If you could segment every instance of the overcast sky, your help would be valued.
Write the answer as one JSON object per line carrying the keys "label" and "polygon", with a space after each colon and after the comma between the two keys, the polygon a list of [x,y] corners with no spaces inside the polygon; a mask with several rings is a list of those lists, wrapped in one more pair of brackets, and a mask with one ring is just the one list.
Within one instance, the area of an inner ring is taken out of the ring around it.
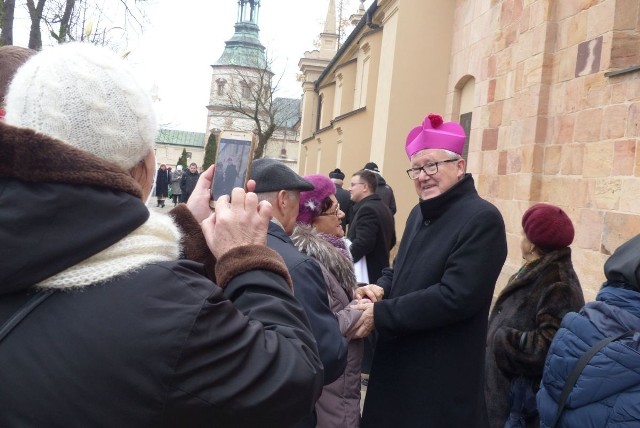
{"label": "overcast sky", "polygon": [[[175,1],[163,0],[149,10],[150,26],[141,37],[139,46],[132,45],[131,61],[138,70],[156,84],[160,100],[157,104],[160,121],[177,129],[205,132],[206,122],[206,107],[210,90],[212,71],[210,67],[221,55],[225,46],[224,42],[232,37],[237,14],[237,0],[189,0]],[[262,0],[259,17],[260,39],[274,60],[274,71],[282,75],[282,96],[297,97],[301,95],[300,83],[296,82],[297,64],[304,51],[313,49],[313,40],[322,30],[328,1],[272,0]],[[294,18],[304,15],[308,18]]]}
{"label": "overcast sky", "polygon": [[[149,20],[142,35],[129,41],[130,54],[128,60],[148,90],[156,93],[160,100],[156,104],[160,122],[170,128],[190,131],[205,132],[208,99],[212,74],[211,65],[219,58],[225,47],[224,42],[233,36],[237,12],[237,0],[156,0],[146,8]],[[273,71],[282,78],[279,95],[293,98],[301,96],[301,84],[296,81],[299,60],[305,51],[315,49],[313,43],[324,27],[329,0],[262,0],[259,15],[260,39],[273,61]],[[28,41],[28,21],[26,13],[17,11],[17,15],[24,15],[22,22],[15,31],[14,40],[15,45],[27,46]],[[359,0],[344,0],[348,16],[357,11]],[[365,7],[369,6],[373,0],[366,0]]]}

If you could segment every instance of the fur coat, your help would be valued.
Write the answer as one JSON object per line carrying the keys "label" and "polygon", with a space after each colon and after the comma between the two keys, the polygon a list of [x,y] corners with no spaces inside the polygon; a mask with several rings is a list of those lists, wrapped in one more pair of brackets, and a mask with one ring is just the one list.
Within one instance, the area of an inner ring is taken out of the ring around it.
{"label": "fur coat", "polygon": [[[338,320],[341,333],[350,340],[354,332],[353,327],[360,317],[361,312],[349,308],[356,285],[356,281],[350,254],[346,246],[344,239],[331,235],[320,233],[310,225],[298,224],[292,234],[291,239],[299,250],[318,261],[323,273],[327,287],[327,292],[331,309]],[[363,339],[354,339],[349,341],[348,348],[347,363],[344,373],[336,380],[330,384],[324,386],[321,396],[316,404],[317,428],[331,428],[335,427],[348,428],[357,428],[360,424],[360,371],[363,353]]]}
{"label": "fur coat", "polygon": [[[571,311],[576,311],[584,305],[584,296],[571,261],[571,249],[567,247],[546,254],[532,263],[526,265],[510,278],[506,286],[498,297],[490,314],[487,340],[485,370],[486,381],[485,388],[486,402],[491,428],[503,427],[509,413],[509,395],[512,379],[516,377],[525,377],[533,379],[535,393],[538,390],[545,360],[550,344],[565,314]],[[538,420],[527,421],[527,426],[537,426]]]}

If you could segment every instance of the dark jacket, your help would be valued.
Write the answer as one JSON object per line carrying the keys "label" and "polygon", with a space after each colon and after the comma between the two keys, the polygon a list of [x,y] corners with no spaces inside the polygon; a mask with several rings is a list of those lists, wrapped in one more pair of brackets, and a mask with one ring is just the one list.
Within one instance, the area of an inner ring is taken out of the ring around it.
{"label": "dark jacket", "polygon": [[375,172],[377,179],[377,185],[376,194],[380,197],[384,204],[388,206],[394,216],[397,210],[394,193],[392,188],[387,184],[385,180],[379,173]]}
{"label": "dark jacket", "polygon": [[554,419],[562,391],[567,379],[577,362],[592,346],[603,338],[615,336],[630,330],[636,330],[635,334],[608,344],[593,356],[582,372],[568,397],[564,411],[557,427],[640,427],[640,256],[640,236],[637,236],[617,249],[605,264],[605,275],[608,280],[598,294],[595,301],[587,303],[578,313],[572,312],[567,314],[552,342],[545,363],[543,377],[537,397],[541,427],[549,427]]}
{"label": "dark jacket", "polygon": [[156,184],[155,193],[158,198],[167,197],[168,193],[168,190],[171,178],[171,173],[167,169],[163,170],[159,168],[157,171],[155,186]]}
{"label": "dark jacket", "polygon": [[350,192],[344,189],[340,185],[336,184],[336,198],[340,204],[340,208],[345,214],[341,222],[343,230],[346,231],[346,227],[350,224],[351,218],[351,214],[353,203],[350,197]]}
{"label": "dark jacket", "polygon": [[193,191],[196,185],[200,175],[197,171],[193,174],[188,168],[183,174],[180,184],[183,200],[187,200]]}
{"label": "dark jacket", "polygon": [[374,304],[374,323],[379,334],[363,412],[362,427],[467,427],[482,428],[488,425],[484,397],[484,364],[488,314],[496,281],[506,257],[507,249],[503,219],[498,210],[477,195],[471,175],[467,174],[461,181],[441,195],[419,203],[410,214],[393,268],[386,268],[377,283],[385,289],[384,299]]}
{"label": "dark jacket", "polygon": [[[538,390],[548,349],[564,315],[568,312],[580,309],[584,304],[584,297],[571,260],[571,249],[567,247],[546,254],[513,275],[498,297],[491,312],[488,329],[485,366],[485,395],[490,425],[493,428],[503,428],[509,414],[509,394],[511,387],[511,380],[516,377],[526,377],[532,380],[534,394]],[[537,427],[540,423],[535,416],[527,420],[527,427]]]}
{"label": "dark jacket", "polygon": [[[345,369],[347,361],[348,341],[341,333],[338,321],[332,311],[328,301],[327,288],[322,271],[317,262],[299,251],[294,245],[291,239],[280,226],[272,221],[269,225],[266,245],[282,256],[291,276],[294,291],[294,295],[303,307],[311,325],[311,329],[316,340],[318,352],[324,368],[324,385],[330,384],[342,375]],[[295,426],[297,427],[315,427],[315,415],[310,415]]]}
{"label": "dark jacket", "polygon": [[356,262],[366,255],[367,267],[369,282],[374,283],[382,274],[382,270],[389,266],[389,256],[391,248],[395,245],[396,239],[393,215],[377,194],[366,197],[353,206],[353,218],[352,218],[347,236],[352,243],[350,249],[354,262]]}
{"label": "dark jacket", "polygon": [[[354,339],[355,326],[363,312],[351,308],[356,282],[352,261],[343,239],[320,233],[310,225],[298,224],[291,238],[299,250],[318,261],[324,276],[331,309],[338,320],[341,333],[349,340],[347,364],[343,374],[331,384],[325,385],[320,398],[316,404],[317,422],[316,428],[358,428],[360,424],[361,368],[364,345],[363,339]],[[339,249],[334,245],[340,245]]]}
{"label": "dark jacket", "polygon": [[[0,343],[0,374],[0,427],[113,427],[290,425],[312,409],[321,389],[322,371],[304,313],[287,286],[285,267],[279,257],[264,246],[247,246],[232,250],[217,261],[215,271],[222,289],[203,276],[203,265],[189,261],[162,261],[138,264],[136,268],[98,283],[80,283],[55,292],[31,313]],[[27,130],[19,130],[0,124],[0,233],[3,267],[0,271],[0,323],[4,323],[32,294],[35,286],[97,254],[102,254],[152,220],[142,200],[139,185],[116,165]],[[120,266],[131,261],[126,250],[121,259],[105,260]],[[167,238],[167,246],[178,245]]]}

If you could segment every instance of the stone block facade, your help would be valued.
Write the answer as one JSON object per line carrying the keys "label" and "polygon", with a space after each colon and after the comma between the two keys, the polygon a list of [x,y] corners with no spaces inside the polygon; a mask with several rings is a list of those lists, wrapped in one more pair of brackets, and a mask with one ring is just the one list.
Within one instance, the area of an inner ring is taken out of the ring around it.
{"label": "stone block facade", "polygon": [[622,243],[640,232],[640,157],[638,153],[640,130],[640,71],[633,67],[640,65],[640,2],[632,0],[460,0],[456,2],[447,107],[450,118],[455,120],[459,82],[473,75],[476,90],[469,153],[469,171],[478,176],[479,190],[503,211],[508,230],[509,254],[497,292],[522,262],[518,249],[521,213],[534,202],[556,203],[568,212],[576,227],[576,237],[572,246],[574,263],[588,301],[593,299],[604,279],[602,268],[607,257]]}

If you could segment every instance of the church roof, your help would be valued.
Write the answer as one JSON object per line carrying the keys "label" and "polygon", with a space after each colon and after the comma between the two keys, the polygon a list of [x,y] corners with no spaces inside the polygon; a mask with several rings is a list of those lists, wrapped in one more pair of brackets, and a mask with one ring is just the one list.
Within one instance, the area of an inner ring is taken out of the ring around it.
{"label": "church roof", "polygon": [[260,42],[259,37],[259,29],[257,25],[249,22],[239,22],[235,24],[235,32],[231,39],[225,42],[225,48],[220,58],[216,61],[214,65],[221,66],[241,66],[253,68],[262,68],[266,67],[265,48]]}
{"label": "church roof", "polygon": [[166,129],[160,129],[156,141],[157,144],[162,144],[197,147],[203,148],[205,144],[205,134],[197,132],[185,131]]}
{"label": "church roof", "polygon": [[259,37],[258,16],[260,5],[260,0],[238,0],[238,17],[235,26],[235,32],[231,39],[225,42],[225,49],[220,57],[212,66],[238,66],[262,69],[266,67],[265,47],[261,44]]}

